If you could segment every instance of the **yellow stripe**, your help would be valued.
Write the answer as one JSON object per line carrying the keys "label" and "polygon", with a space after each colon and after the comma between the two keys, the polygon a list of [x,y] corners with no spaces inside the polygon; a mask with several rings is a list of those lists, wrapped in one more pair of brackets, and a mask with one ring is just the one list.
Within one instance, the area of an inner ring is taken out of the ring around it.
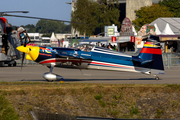
{"label": "yellow stripe", "polygon": [[143,46],[150,47],[160,47],[160,46],[148,44],[146,44]]}

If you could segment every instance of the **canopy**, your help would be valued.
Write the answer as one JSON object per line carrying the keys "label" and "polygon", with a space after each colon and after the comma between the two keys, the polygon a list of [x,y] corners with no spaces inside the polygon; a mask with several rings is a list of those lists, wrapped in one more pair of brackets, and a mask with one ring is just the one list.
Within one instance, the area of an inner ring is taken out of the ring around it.
{"label": "canopy", "polygon": [[171,29],[168,23],[166,23],[166,25],[162,33],[160,34],[165,35],[175,35],[173,31]]}
{"label": "canopy", "polygon": [[57,41],[59,40],[55,37],[54,32],[53,32],[51,36],[50,41]]}
{"label": "canopy", "polygon": [[137,33],[133,25],[132,27],[132,31],[133,31],[135,36],[137,36]]}
{"label": "canopy", "polygon": [[175,35],[179,35],[180,33],[180,16],[179,18],[177,17],[168,18],[170,17],[166,18],[159,18],[155,20],[151,23],[149,24],[154,25],[156,23],[158,27],[161,32],[163,31],[166,25],[166,23],[168,23],[171,29]]}
{"label": "canopy", "polygon": [[155,28],[156,35],[160,35],[161,33],[156,23],[154,24]]}

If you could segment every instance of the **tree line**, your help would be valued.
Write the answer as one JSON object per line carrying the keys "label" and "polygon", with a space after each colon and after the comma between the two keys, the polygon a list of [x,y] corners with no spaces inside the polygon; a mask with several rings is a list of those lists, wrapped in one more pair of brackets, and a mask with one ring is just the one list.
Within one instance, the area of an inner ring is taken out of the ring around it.
{"label": "tree line", "polygon": [[[79,31],[81,35],[82,34],[88,36],[97,34],[97,31],[103,32],[104,30],[104,26],[109,26],[113,24],[117,25],[119,29],[121,25],[119,21],[120,15],[119,5],[117,0],[109,0],[108,2],[105,0],[100,0],[99,2],[95,2],[91,0],[77,0],[75,4],[74,5],[74,12],[71,13],[71,21],[74,22],[78,22],[76,23],[72,23],[69,25],[64,24],[63,22],[55,21],[43,20],[39,20],[36,25],[29,24],[25,26],[21,26],[28,29],[28,32],[50,33],[54,32],[57,33],[70,33],[71,31],[71,26],[77,31]],[[158,4],[154,4],[151,6],[147,6],[140,8],[141,9],[135,11],[136,15],[136,19],[131,22],[136,26],[140,26],[135,28],[138,30],[142,26],[145,24],[148,24],[160,17],[180,17],[180,0],[162,0],[164,1],[160,1]],[[78,23],[83,23],[81,24],[76,24]]]}
{"label": "tree line", "polygon": [[[52,31],[53,32],[58,33],[71,33],[71,25],[67,25],[60,21],[44,20],[42,19],[38,21],[36,25],[30,24],[24,26],[23,24],[21,27],[24,27],[27,31],[29,33],[46,33],[47,36],[51,36]],[[19,26],[12,26],[14,30],[18,28]]]}

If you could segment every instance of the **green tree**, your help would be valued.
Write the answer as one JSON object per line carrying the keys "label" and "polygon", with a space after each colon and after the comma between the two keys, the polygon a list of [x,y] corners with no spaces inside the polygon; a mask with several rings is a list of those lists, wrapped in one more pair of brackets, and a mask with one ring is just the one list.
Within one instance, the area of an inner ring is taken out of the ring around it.
{"label": "green tree", "polygon": [[[168,8],[164,6],[160,6],[159,4],[155,4],[151,6],[141,7],[141,9],[136,11],[135,10],[136,15],[136,19],[133,21],[132,21],[135,25],[140,27],[144,25],[144,24],[148,24],[152,22],[158,18],[161,17],[173,17],[173,15],[169,10]],[[137,28],[135,29],[141,29],[139,28],[135,27]]]}
{"label": "green tree", "polygon": [[[75,30],[80,32],[80,34],[88,35],[92,34],[92,33],[94,30],[97,24],[97,18],[98,4],[96,2],[85,0],[77,0],[75,4],[74,3],[74,7],[75,11],[73,13],[72,11],[71,17],[72,25]],[[79,23],[81,24],[76,24]],[[73,23],[74,22],[76,23]]]}
{"label": "green tree", "polygon": [[25,28],[26,29],[28,33],[34,33],[35,31],[35,25],[31,24],[27,24],[29,25],[24,25],[26,26],[22,25],[21,27]]}
{"label": "green tree", "polygon": [[64,28],[63,32],[66,33],[71,33],[71,25],[66,25]]}
{"label": "green tree", "polygon": [[119,5],[117,1],[116,3],[115,0],[109,0],[108,4],[107,5],[106,0],[102,0],[100,4],[100,8],[98,9],[100,9],[100,13],[97,15],[99,16],[98,19],[98,24],[99,22],[98,27],[100,27],[102,32],[103,29],[104,31],[104,26],[111,26],[112,24],[116,24],[119,28],[120,26],[119,18],[120,16],[120,10],[118,9]]}
{"label": "green tree", "polygon": [[[35,25],[31,24],[27,24],[29,25],[22,25],[20,26],[26,29],[28,33],[32,33],[35,32]],[[13,30],[16,30],[20,27],[18,26],[13,26],[11,25]]]}
{"label": "green tree", "polygon": [[69,29],[70,31],[70,26],[68,26],[62,22],[58,21],[55,21],[45,20],[42,19],[38,21],[36,25],[36,32],[43,33],[53,33],[51,32],[60,33],[66,33],[66,32],[70,33]]}
{"label": "green tree", "polygon": [[166,6],[168,9],[169,7],[170,13],[171,11],[173,15],[174,13],[174,17],[180,17],[180,0],[164,0],[159,2],[160,6]]}
{"label": "green tree", "polygon": [[16,29],[20,26],[13,26],[10,24],[11,25],[13,30],[18,30]]}
{"label": "green tree", "polygon": [[99,27],[100,28],[103,30],[104,30],[104,26],[106,26],[114,24],[120,25],[119,20],[120,11],[115,7],[114,2],[110,1],[108,5],[106,2],[106,0],[101,1],[100,3],[92,1],[86,0],[77,0],[77,1],[74,6],[75,11],[72,13],[71,18],[72,22],[76,22],[83,23],[85,24],[80,24],[72,23],[72,27],[76,30],[80,32],[80,34],[88,35],[92,35],[95,31],[95,29]]}

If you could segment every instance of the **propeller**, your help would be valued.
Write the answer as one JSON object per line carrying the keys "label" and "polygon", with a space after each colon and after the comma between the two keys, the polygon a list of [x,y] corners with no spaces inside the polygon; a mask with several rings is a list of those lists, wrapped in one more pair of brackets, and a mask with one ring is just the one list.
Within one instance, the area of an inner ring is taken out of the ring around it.
{"label": "propeller", "polygon": [[[26,35],[23,46],[26,47],[27,44],[31,42],[27,33],[26,34]],[[23,52],[22,56],[21,67],[21,72],[22,70],[23,64],[25,57],[25,52]],[[23,42],[22,38],[20,38],[22,42]],[[28,43],[27,41],[28,38]]]}
{"label": "propeller", "polygon": [[25,57],[25,53],[23,52],[21,64],[21,70],[22,72],[23,62]]}

